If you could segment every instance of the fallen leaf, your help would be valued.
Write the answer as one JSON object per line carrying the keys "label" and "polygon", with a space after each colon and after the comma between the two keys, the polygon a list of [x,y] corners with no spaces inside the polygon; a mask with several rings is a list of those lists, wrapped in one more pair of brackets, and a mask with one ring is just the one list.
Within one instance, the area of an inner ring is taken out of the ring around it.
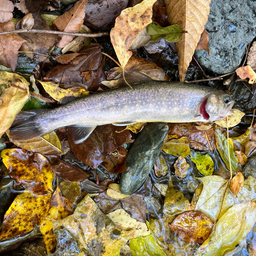
{"label": "fallen leaf", "polygon": [[154,165],[154,171],[157,177],[161,177],[166,175],[168,171],[168,166],[166,162],[164,157],[160,154]]}
{"label": "fallen leaf", "polygon": [[[5,66],[11,68],[13,72],[14,71],[17,63],[18,53],[18,51],[22,44],[26,41],[21,37],[18,34],[14,33],[15,34],[0,35],[0,63]],[[14,23],[11,21],[9,21],[4,23],[0,23],[0,32],[11,31],[15,30]]]}
{"label": "fallen leaf", "polygon": [[34,19],[32,14],[30,13],[26,14],[22,19],[20,25],[20,29],[24,29],[28,30],[32,29],[32,28],[34,25]]}
{"label": "fallen leaf", "polygon": [[31,191],[36,194],[41,195],[52,193],[53,191],[52,183],[54,178],[54,175],[51,169],[51,165],[45,157],[40,154],[36,153],[32,153],[21,149],[4,149],[1,153],[1,157],[3,158],[3,162],[7,169],[9,174],[17,183],[22,185],[26,189]]}
{"label": "fallen leaf", "polygon": [[177,176],[180,178],[185,178],[187,176],[187,172],[190,166],[187,162],[185,158],[183,156],[179,156],[175,162],[174,164],[175,174]]}
{"label": "fallen leaf", "polygon": [[88,95],[90,93],[84,89],[86,88],[79,87],[81,88],[78,88],[78,87],[67,89],[63,89],[59,87],[59,85],[52,82],[48,82],[38,81],[42,85],[44,89],[51,97],[57,101],[62,102],[62,100],[66,97],[83,97]]}
{"label": "fallen leaf", "polygon": [[203,33],[202,33],[199,41],[197,45],[196,50],[205,50],[207,51],[209,56],[210,56],[209,43],[209,37],[207,31],[204,29]]}
{"label": "fallen leaf", "polygon": [[29,12],[27,8],[26,7],[25,0],[19,0],[19,2],[15,2],[14,5],[18,9],[25,14],[27,14]]}
{"label": "fallen leaf", "polygon": [[207,239],[210,234],[214,224],[207,216],[202,213],[193,211],[187,211],[189,212],[184,212],[175,217],[175,219],[169,225],[170,229],[173,231],[175,235],[184,241],[188,243],[201,243],[203,242]]}
{"label": "fallen leaf", "polygon": [[241,151],[235,151],[236,156],[238,160],[238,163],[242,165],[246,165],[244,164],[246,163],[248,158],[247,158],[246,154]]}
{"label": "fallen leaf", "polygon": [[136,134],[140,132],[144,127],[146,124],[147,123],[137,123],[130,125],[126,126],[126,129],[131,131],[132,132]]}
{"label": "fallen leaf", "polygon": [[240,123],[242,118],[242,117],[246,114],[241,111],[237,109],[233,109],[229,111],[231,111],[231,114],[224,118],[219,120],[216,120],[215,123],[221,127],[226,128],[231,128],[239,124]]}
{"label": "fallen leaf", "polygon": [[185,157],[189,155],[190,153],[189,141],[187,138],[183,137],[182,138],[169,140],[169,141],[164,144],[162,148],[165,153],[176,156],[181,156]]}
{"label": "fallen leaf", "polygon": [[122,199],[130,196],[131,195],[126,195],[121,193],[119,184],[114,183],[110,183],[112,184],[109,184],[109,189],[108,187],[107,194],[108,196],[113,198],[116,199]]}
{"label": "fallen leaf", "polygon": [[249,78],[249,84],[254,84],[256,80],[256,74],[251,67],[247,65],[248,66],[238,67],[240,68],[236,69],[236,73],[241,79],[245,79]]}
{"label": "fallen leaf", "polygon": [[135,50],[145,45],[151,40],[152,36],[149,35],[147,31],[147,28],[144,28],[139,34],[133,42],[130,48],[130,49]]}
{"label": "fallen leaf", "polygon": [[[147,25],[151,23],[152,19],[152,7],[156,0],[147,0],[140,3],[133,7],[128,8],[124,9],[121,13],[116,19],[114,28],[112,28],[110,34],[111,42],[114,48],[119,61],[123,69],[132,55],[130,48],[136,38],[140,33]],[[125,33],[124,31],[125,28]]]}
{"label": "fallen leaf", "polygon": [[167,11],[168,16],[168,20],[170,24],[178,24],[182,30],[187,32],[182,35],[181,40],[176,43],[176,47],[179,58],[179,71],[180,81],[184,81],[186,72],[195,50],[199,41],[205,25],[208,19],[208,15],[210,11],[210,6],[211,0],[202,1],[194,0],[189,1],[185,0],[165,0]]}
{"label": "fallen leaf", "polygon": [[198,170],[201,174],[205,176],[211,176],[214,170],[214,163],[210,155],[206,154],[202,154],[195,152],[191,152],[191,160],[195,163]]}
{"label": "fallen leaf", "polygon": [[35,226],[40,224],[44,219],[47,215],[50,207],[51,194],[43,195],[36,195],[29,191],[26,191],[16,197],[6,212],[3,220],[1,233],[0,236],[0,240],[7,239],[16,236],[21,235],[32,230]]}
{"label": "fallen leaf", "polygon": [[256,221],[256,217],[255,213],[256,207],[256,203],[251,201],[233,205],[219,220],[215,225],[211,234],[207,240],[202,244],[195,254],[196,256],[203,255],[224,255],[226,252],[231,251],[240,243],[244,242],[246,236],[252,228]]}
{"label": "fallen leaf", "polygon": [[1,0],[0,11],[0,23],[6,22],[12,19],[13,15],[12,13],[14,9],[14,7],[13,3],[9,0]]}
{"label": "fallen leaf", "polygon": [[235,195],[237,195],[237,194],[241,189],[241,188],[244,184],[244,177],[242,173],[240,172],[238,172],[232,179],[230,183],[230,188],[231,192]]}
{"label": "fallen leaf", "polygon": [[256,42],[253,42],[253,43],[248,54],[247,61],[247,65],[251,67],[254,71],[256,68]]}
{"label": "fallen leaf", "polygon": [[[71,9],[63,14],[53,21],[53,25],[56,26],[59,31],[70,32],[77,32],[80,28],[80,27],[83,23],[85,15],[85,12],[86,4],[88,0],[80,0],[75,3],[75,4]],[[72,40],[74,36],[70,36],[64,35],[61,40],[58,44],[58,47],[62,48],[65,46]]]}
{"label": "fallen leaf", "polygon": [[14,73],[10,73],[5,71],[0,71],[0,103],[1,101],[0,110],[0,137],[5,133],[7,129],[9,129],[16,116],[21,110],[28,98],[29,92],[29,84],[26,79],[19,75]]}

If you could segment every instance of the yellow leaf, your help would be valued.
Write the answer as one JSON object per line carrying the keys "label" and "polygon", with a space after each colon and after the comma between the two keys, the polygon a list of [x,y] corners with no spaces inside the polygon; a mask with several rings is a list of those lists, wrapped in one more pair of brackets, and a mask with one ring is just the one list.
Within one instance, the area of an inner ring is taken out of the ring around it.
{"label": "yellow leaf", "polygon": [[52,82],[47,82],[39,81],[42,85],[45,90],[51,97],[57,101],[61,101],[63,98],[72,96],[75,97],[81,97],[85,96],[89,94],[90,93],[83,88],[67,89],[63,89],[59,87],[59,85]]}
{"label": "yellow leaf", "polygon": [[165,143],[163,147],[164,153],[165,151],[168,155],[169,154],[176,156],[181,156],[185,157],[189,155],[190,153],[189,141],[187,138],[183,137],[182,137],[178,139],[173,139]]}
{"label": "yellow leaf", "polygon": [[122,199],[130,196],[131,195],[126,195],[121,193],[119,184],[114,183],[110,183],[112,184],[109,184],[109,187],[107,191],[107,195],[113,198],[118,199]]}
{"label": "yellow leaf", "polygon": [[131,124],[133,125],[129,125],[125,128],[136,134],[141,131],[146,124],[147,123],[140,122],[139,123]]}
{"label": "yellow leaf", "polygon": [[47,215],[50,207],[50,202],[51,194],[43,195],[35,195],[29,191],[25,191],[24,193],[20,194],[16,197],[4,216],[1,233],[0,236],[0,240],[2,240],[16,236],[21,235],[32,230],[36,225],[40,225],[44,219]]}
{"label": "yellow leaf", "polygon": [[47,251],[47,254],[53,253],[55,251],[57,243],[55,235],[53,229],[52,221],[49,219],[45,219],[40,226],[40,230],[43,236],[44,243]]}
{"label": "yellow leaf", "polygon": [[241,111],[237,109],[232,109],[231,112],[231,114],[224,118],[219,120],[215,121],[216,124],[224,128],[230,128],[235,126],[239,124],[240,123],[242,118],[245,114]]}
{"label": "yellow leaf", "polygon": [[115,25],[112,29],[110,33],[111,42],[114,48],[119,61],[123,69],[132,55],[132,51],[130,51],[130,48],[136,38],[145,27],[152,22],[152,7],[156,0],[145,0],[133,7],[127,8],[122,11],[120,15],[116,18]]}
{"label": "yellow leaf", "polygon": [[21,76],[14,73],[10,73],[5,71],[0,71],[0,138],[5,132],[10,127],[16,116],[21,110],[28,98],[29,92],[29,84],[26,79]]}
{"label": "yellow leaf", "polygon": [[236,70],[236,74],[242,79],[246,79],[249,78],[249,84],[254,84],[256,80],[256,74],[252,69],[250,66],[242,66],[244,67],[240,67]]}
{"label": "yellow leaf", "polygon": [[208,19],[208,15],[210,10],[210,6],[211,0],[165,0],[167,10],[168,20],[170,24],[178,24],[182,29],[182,30],[188,32],[183,34],[181,40],[176,43],[176,47],[179,58],[179,69],[180,81],[184,81],[186,72],[195,50],[199,41],[205,25]]}

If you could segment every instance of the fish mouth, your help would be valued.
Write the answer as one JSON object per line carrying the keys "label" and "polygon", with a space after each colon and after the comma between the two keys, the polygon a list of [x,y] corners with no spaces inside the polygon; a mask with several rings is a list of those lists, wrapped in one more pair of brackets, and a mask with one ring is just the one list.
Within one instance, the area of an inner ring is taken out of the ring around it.
{"label": "fish mouth", "polygon": [[206,110],[206,106],[208,98],[208,97],[201,103],[200,108],[200,112],[203,117],[205,120],[209,120],[210,117]]}

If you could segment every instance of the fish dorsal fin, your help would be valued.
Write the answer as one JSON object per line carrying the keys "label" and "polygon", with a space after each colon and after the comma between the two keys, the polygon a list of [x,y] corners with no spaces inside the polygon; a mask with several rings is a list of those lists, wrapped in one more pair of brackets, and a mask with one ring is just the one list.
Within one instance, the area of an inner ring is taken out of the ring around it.
{"label": "fish dorsal fin", "polygon": [[134,121],[127,121],[123,122],[121,122],[111,123],[115,126],[126,126],[131,125],[135,123]]}
{"label": "fish dorsal fin", "polygon": [[81,143],[87,139],[96,127],[97,126],[85,126],[77,125],[73,125],[68,127],[71,137],[74,143],[77,144]]}

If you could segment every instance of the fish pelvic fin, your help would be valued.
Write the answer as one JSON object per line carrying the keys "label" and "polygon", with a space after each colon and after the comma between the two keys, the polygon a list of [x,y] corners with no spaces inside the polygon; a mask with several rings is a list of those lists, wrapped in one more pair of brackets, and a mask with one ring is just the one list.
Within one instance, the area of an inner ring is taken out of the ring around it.
{"label": "fish pelvic fin", "polygon": [[97,126],[89,126],[75,125],[71,125],[73,126],[68,126],[69,133],[68,133],[71,137],[72,141],[76,144],[77,144],[81,143],[87,139],[96,127]]}
{"label": "fish pelvic fin", "polygon": [[46,132],[43,132],[41,128],[40,128],[36,119],[36,115],[39,111],[21,111],[16,117],[10,129],[9,130],[8,137],[9,135],[10,140],[17,141],[23,141],[32,139],[34,137],[40,136],[44,134]]}

